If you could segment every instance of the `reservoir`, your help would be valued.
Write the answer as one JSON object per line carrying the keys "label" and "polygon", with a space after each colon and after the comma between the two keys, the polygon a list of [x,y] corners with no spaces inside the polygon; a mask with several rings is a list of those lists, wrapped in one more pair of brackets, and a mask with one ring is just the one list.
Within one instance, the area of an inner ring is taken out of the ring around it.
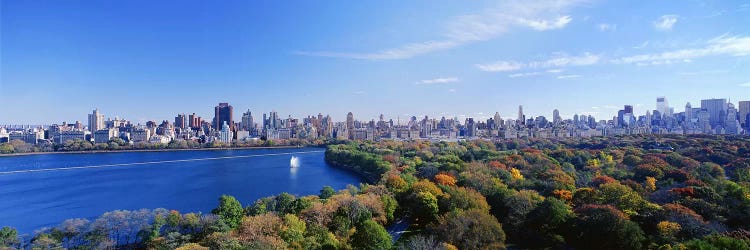
{"label": "reservoir", "polygon": [[37,229],[55,226],[67,219],[74,218],[94,219],[106,211],[164,208],[184,213],[193,212],[209,213],[218,203],[218,198],[223,194],[233,195],[245,206],[260,198],[286,192],[297,195],[317,194],[323,186],[328,185],[338,190],[344,188],[349,184],[358,185],[362,180],[353,173],[333,167],[324,162],[324,148],[280,148],[274,149],[208,150],[180,151],[52,154],[0,157],[0,226],[13,226],[22,234],[28,234]]}

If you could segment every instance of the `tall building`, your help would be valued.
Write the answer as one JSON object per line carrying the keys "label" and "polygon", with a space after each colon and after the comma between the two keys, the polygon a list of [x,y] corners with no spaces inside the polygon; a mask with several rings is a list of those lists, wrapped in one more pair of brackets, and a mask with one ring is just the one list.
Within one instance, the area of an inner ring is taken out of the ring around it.
{"label": "tall building", "polygon": [[175,118],[174,127],[177,128],[185,129],[186,128],[189,126],[188,118],[184,113],[182,114],[178,114]]}
{"label": "tall building", "polygon": [[562,122],[562,119],[559,113],[559,110],[555,109],[553,111],[553,122],[554,124],[558,124]]}
{"label": "tall building", "polygon": [[518,121],[521,125],[525,124],[525,116],[523,112],[523,109],[522,105],[519,105],[518,112]]}
{"label": "tall building", "polygon": [[749,130],[750,130],[750,101],[740,101],[738,104],[739,119],[742,126],[743,127]]}
{"label": "tall building", "polygon": [[671,115],[669,111],[670,111],[667,99],[667,98],[663,96],[661,97],[657,97],[657,105],[656,109],[661,115],[662,116],[667,116]]}
{"label": "tall building", "polygon": [[213,123],[213,127],[217,129],[222,127],[221,126],[225,121],[230,127],[230,129],[234,131],[233,111],[233,107],[227,103],[219,103],[219,105],[215,107],[214,125]]}
{"label": "tall building", "polygon": [[227,144],[230,143],[231,143],[233,136],[233,132],[232,132],[230,127],[225,120],[224,122],[223,120],[221,130],[219,134],[220,135],[219,138],[222,142]]}
{"label": "tall building", "polygon": [[251,111],[248,109],[244,114],[243,112],[242,119],[240,125],[241,129],[247,131],[251,131],[254,127],[254,123]]}
{"label": "tall building", "polygon": [[709,115],[709,124],[712,128],[716,128],[718,126],[723,126],[726,117],[727,107],[727,103],[726,99],[709,99],[705,100],[701,100],[701,108],[707,111]]}
{"label": "tall building", "polygon": [[693,110],[691,105],[690,102],[688,102],[685,107],[684,116],[685,114],[685,123],[688,124],[692,123],[693,117]]}
{"label": "tall building", "polygon": [[346,128],[350,130],[353,130],[354,128],[354,119],[352,111],[347,114],[346,123]]}
{"label": "tall building", "polygon": [[630,121],[630,117],[634,116],[633,115],[633,106],[631,105],[624,105],[624,109],[618,111],[617,122],[618,126],[623,127],[629,125]]}
{"label": "tall building", "polygon": [[88,115],[88,130],[92,132],[100,130],[105,128],[105,124],[104,115],[100,113],[98,109],[94,109],[92,113]]}
{"label": "tall building", "polygon": [[200,129],[201,127],[202,121],[201,117],[197,116],[195,113],[191,113],[193,114],[189,115],[189,127],[195,129]]}
{"label": "tall building", "polygon": [[725,132],[728,134],[737,134],[741,131],[740,126],[740,124],[737,118],[738,116],[738,111],[734,106],[732,103],[728,103],[727,106],[727,114],[725,122],[724,121],[725,127]]}
{"label": "tall building", "polygon": [[493,119],[495,124],[495,128],[493,129],[499,129],[502,124],[502,119],[498,112],[497,111],[494,115]]}

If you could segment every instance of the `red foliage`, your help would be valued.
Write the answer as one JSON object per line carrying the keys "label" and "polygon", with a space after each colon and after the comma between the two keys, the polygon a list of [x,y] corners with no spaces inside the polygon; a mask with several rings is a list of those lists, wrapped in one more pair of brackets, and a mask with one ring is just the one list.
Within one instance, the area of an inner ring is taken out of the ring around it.
{"label": "red foliage", "polygon": [[708,185],[700,180],[694,179],[690,179],[686,181],[685,180],[685,184],[689,186],[693,186],[704,187]]}
{"label": "red foliage", "polygon": [[504,164],[496,160],[492,160],[494,161],[490,161],[488,164],[491,168],[496,169],[508,170],[508,167]]}
{"label": "red foliage", "polygon": [[618,182],[617,180],[611,177],[604,175],[603,175],[595,177],[590,183],[590,186],[593,187],[597,187],[603,184],[614,183]]}
{"label": "red foliage", "polygon": [[693,187],[687,187],[683,188],[674,188],[668,191],[670,192],[677,195],[682,196],[695,197],[695,191]]}

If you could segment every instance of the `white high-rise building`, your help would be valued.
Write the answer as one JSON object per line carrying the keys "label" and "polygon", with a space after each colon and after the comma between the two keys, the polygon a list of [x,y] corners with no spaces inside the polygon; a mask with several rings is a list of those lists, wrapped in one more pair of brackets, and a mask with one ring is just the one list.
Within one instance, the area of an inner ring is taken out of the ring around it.
{"label": "white high-rise building", "polygon": [[663,97],[657,97],[657,103],[656,110],[663,116],[667,116],[671,115],[670,113],[670,109],[666,97],[662,96]]}
{"label": "white high-rise building", "polygon": [[105,124],[104,115],[100,113],[98,109],[94,109],[92,113],[88,115],[88,130],[92,132],[93,132],[104,129],[105,128]]}
{"label": "white high-rise building", "polygon": [[233,133],[228,125],[225,120],[223,124],[222,123],[222,128],[219,134],[220,134],[219,140],[220,139],[223,143],[227,143],[227,144],[231,143],[233,137]]}

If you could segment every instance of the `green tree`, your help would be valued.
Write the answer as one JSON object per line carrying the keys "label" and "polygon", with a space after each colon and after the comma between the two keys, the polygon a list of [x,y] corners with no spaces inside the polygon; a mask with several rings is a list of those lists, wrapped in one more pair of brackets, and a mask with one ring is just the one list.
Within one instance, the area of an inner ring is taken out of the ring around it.
{"label": "green tree", "polygon": [[212,213],[218,216],[231,228],[236,228],[240,223],[244,214],[244,210],[242,206],[238,200],[232,196],[226,195],[222,195],[219,199],[219,206],[211,211]]}
{"label": "green tree", "polygon": [[567,232],[570,234],[565,238],[572,247],[579,249],[643,249],[642,243],[645,239],[644,233],[638,224],[627,219],[626,215],[612,206],[608,205],[588,205],[576,210],[577,216],[572,224],[573,228]]}
{"label": "green tree", "polygon": [[412,215],[421,223],[427,223],[435,219],[438,214],[439,210],[438,201],[436,197],[432,193],[428,192],[419,192],[412,195],[411,201]]}
{"label": "green tree", "polygon": [[320,191],[319,198],[322,199],[327,199],[335,195],[335,190],[330,186],[324,186]]}
{"label": "green tree", "polygon": [[376,222],[370,219],[366,221],[356,228],[356,231],[352,237],[352,245],[355,249],[378,250],[384,250],[391,249],[392,245],[392,238],[385,229],[385,228]]}
{"label": "green tree", "polygon": [[7,227],[7,226],[0,229],[0,247],[10,247],[18,243],[18,234],[16,229],[15,228]]}

